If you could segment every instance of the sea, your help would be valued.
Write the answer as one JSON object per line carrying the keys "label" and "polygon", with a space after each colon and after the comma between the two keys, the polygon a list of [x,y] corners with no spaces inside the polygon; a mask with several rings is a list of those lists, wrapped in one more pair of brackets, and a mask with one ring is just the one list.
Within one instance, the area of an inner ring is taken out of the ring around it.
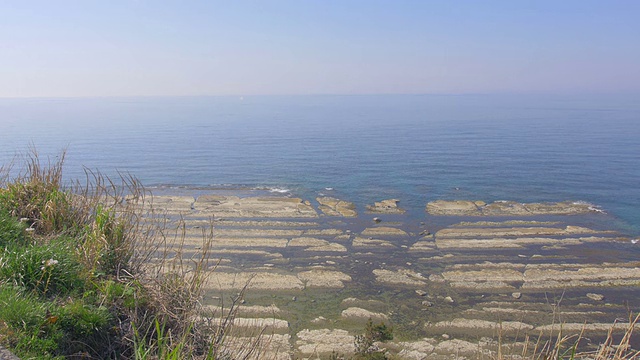
{"label": "sea", "polygon": [[328,195],[352,201],[360,208],[383,199],[396,198],[412,217],[419,219],[424,216],[426,203],[437,199],[508,200],[527,202],[585,201],[592,204],[609,216],[611,227],[633,237],[640,237],[640,96],[626,95],[403,95],[171,97],[53,98],[0,99],[0,164],[17,163],[34,148],[43,161],[54,160],[65,150],[65,180],[84,179],[86,169],[114,177],[124,173],[134,175],[151,191],[178,191],[182,189],[254,189],[281,195],[313,199],[319,195]]}

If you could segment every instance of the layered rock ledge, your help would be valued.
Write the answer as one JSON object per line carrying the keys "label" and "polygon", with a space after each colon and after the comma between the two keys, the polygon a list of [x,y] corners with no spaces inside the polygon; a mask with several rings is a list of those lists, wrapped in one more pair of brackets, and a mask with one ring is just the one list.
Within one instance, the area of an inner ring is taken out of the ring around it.
{"label": "layered rock ledge", "polygon": [[463,216],[523,216],[546,215],[573,215],[584,214],[599,211],[592,205],[587,203],[566,201],[554,203],[520,203],[512,201],[498,201],[488,204],[482,201],[456,200],[450,201],[439,200],[427,203],[426,210],[430,215]]}

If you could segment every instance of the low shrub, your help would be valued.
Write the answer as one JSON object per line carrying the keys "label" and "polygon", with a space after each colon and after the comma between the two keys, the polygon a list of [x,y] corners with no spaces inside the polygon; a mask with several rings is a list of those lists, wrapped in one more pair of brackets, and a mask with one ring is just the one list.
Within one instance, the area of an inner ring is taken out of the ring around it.
{"label": "low shrub", "polygon": [[365,330],[363,335],[357,335],[355,338],[355,345],[356,353],[353,359],[365,359],[369,360],[386,359],[385,353],[378,348],[375,343],[380,342],[388,341],[393,339],[393,328],[382,322],[378,324],[373,323],[372,319],[369,319],[366,325]]}

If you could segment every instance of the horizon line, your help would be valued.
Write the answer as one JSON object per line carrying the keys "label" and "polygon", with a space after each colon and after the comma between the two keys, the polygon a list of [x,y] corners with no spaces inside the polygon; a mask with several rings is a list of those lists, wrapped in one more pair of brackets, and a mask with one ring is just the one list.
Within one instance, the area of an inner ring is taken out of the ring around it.
{"label": "horizon line", "polygon": [[559,92],[537,91],[526,92],[524,91],[515,91],[511,92],[505,91],[503,92],[461,92],[457,93],[453,92],[431,93],[427,92],[421,93],[316,93],[294,94],[283,93],[281,94],[196,94],[174,95],[151,94],[147,95],[73,95],[51,96],[46,95],[28,96],[0,96],[0,100],[36,100],[59,99],[112,99],[135,98],[225,98],[264,97],[320,97],[325,96],[329,97],[334,96],[348,97],[381,96],[481,96],[504,95],[528,95],[551,96],[602,95],[631,95],[640,96],[640,91],[620,91],[596,92],[592,91],[578,92]]}

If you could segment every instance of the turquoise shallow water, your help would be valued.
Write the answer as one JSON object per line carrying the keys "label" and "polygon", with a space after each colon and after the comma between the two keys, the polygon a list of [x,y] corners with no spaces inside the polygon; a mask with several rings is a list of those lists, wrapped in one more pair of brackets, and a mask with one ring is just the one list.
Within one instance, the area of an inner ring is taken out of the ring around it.
{"label": "turquoise shallow water", "polygon": [[0,162],[5,163],[34,144],[42,154],[54,156],[63,148],[67,148],[66,176],[70,179],[83,176],[83,166],[113,175],[118,171],[132,172],[148,186],[232,187],[241,186],[288,190],[296,195],[311,198],[323,192],[354,201],[360,206],[381,199],[395,197],[416,217],[422,216],[426,202],[435,199],[464,199],[534,201],[582,200],[597,204],[616,219],[612,226],[637,237],[640,232],[640,97],[598,97],[487,95],[443,96],[329,96],[60,99],[0,99]]}

